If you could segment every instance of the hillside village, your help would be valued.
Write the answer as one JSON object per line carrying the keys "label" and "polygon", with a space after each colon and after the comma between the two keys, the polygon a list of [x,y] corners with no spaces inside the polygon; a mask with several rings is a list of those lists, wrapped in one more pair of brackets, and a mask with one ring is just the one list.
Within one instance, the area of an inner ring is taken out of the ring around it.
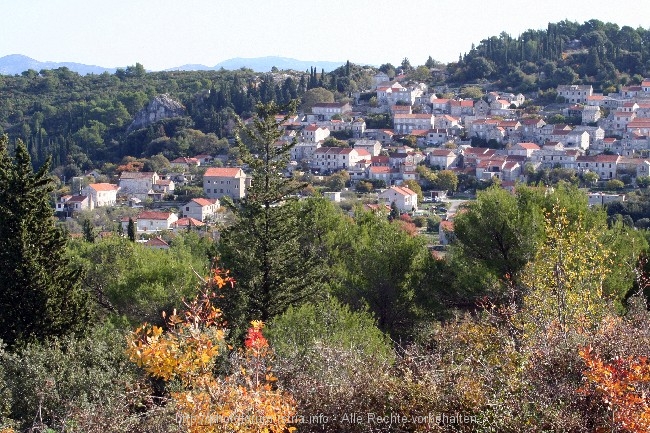
{"label": "hillside village", "polygon": [[[475,180],[480,185],[498,182],[503,188],[513,189],[516,183],[528,181],[527,176],[545,169],[563,169],[581,175],[592,172],[600,182],[624,178],[629,185],[636,179],[650,176],[650,80],[644,80],[640,86],[628,86],[606,96],[594,93],[591,85],[561,85],[557,87],[556,103],[548,106],[545,115],[529,114],[525,108],[532,104],[524,95],[493,91],[478,99],[440,98],[435,90],[422,83],[408,82],[403,74],[390,79],[383,71],[375,74],[372,94],[377,103],[370,104],[356,94],[353,102],[315,103],[309,112],[276,118],[283,133],[280,144],[294,142],[287,176],[308,174],[320,180],[343,170],[350,177],[346,188],[351,190],[361,182],[369,182],[376,190],[376,204],[389,207],[394,203],[401,212],[413,214],[418,208],[418,194],[402,184],[406,181],[422,182],[419,166],[425,165],[435,172],[443,170]],[[93,182],[92,178],[102,178],[102,174],[94,169],[83,188],[79,185],[75,194],[62,196],[57,199],[56,210],[59,216],[70,217],[78,211],[123,204],[143,209],[143,204],[169,203],[179,185],[193,184],[202,186],[203,195],[174,205],[178,212],[142,210],[134,220],[139,234],[153,234],[168,230],[204,230],[225,218],[220,202],[224,196],[237,201],[244,197],[251,180],[244,167],[234,166],[221,155],[202,154],[173,159],[167,173],[124,171],[112,182]],[[394,128],[367,129],[364,115],[389,114]],[[590,195],[591,204],[625,200],[624,194],[605,194],[601,192]],[[156,112],[155,121],[180,115],[177,103],[170,110],[148,107],[142,111]],[[575,125],[544,121],[558,114],[573,120]],[[337,202],[341,200],[340,191],[323,191],[324,195]],[[125,232],[130,218],[124,218],[120,223]],[[455,191],[435,192],[444,196]]]}
{"label": "hillside village", "polygon": [[147,71],[141,63],[110,73],[80,75],[65,67],[0,76],[0,307],[0,432],[154,433],[219,431],[274,432],[646,432],[650,431],[650,103],[650,43],[650,30],[591,20],[579,25],[566,20],[511,37],[507,32],[482,40],[446,66],[430,56],[423,65],[357,65],[348,61],[335,70],[273,67],[262,73],[249,69]]}

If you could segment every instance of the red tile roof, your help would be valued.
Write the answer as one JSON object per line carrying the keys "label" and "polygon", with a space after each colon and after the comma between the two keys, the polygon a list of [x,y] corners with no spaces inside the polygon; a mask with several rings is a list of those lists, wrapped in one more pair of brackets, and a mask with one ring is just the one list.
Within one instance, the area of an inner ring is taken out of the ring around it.
{"label": "red tile roof", "polygon": [[241,168],[221,167],[215,168],[208,168],[203,176],[227,177],[235,177],[240,174]]}
{"label": "red tile roof", "polygon": [[215,204],[215,200],[213,200],[202,198],[195,198],[191,200],[191,201],[196,203],[201,206],[209,206]]}
{"label": "red tile roof", "polygon": [[151,211],[144,211],[139,214],[137,218],[138,220],[142,219],[159,220],[168,220],[171,215],[171,213],[169,212]]}
{"label": "red tile roof", "polygon": [[92,183],[87,186],[97,191],[116,191],[118,188],[118,186],[113,184],[107,183]]}
{"label": "red tile roof", "polygon": [[185,217],[178,220],[172,224],[175,227],[186,227],[190,226],[199,227],[205,226],[205,223],[202,222],[196,219],[189,217]]}

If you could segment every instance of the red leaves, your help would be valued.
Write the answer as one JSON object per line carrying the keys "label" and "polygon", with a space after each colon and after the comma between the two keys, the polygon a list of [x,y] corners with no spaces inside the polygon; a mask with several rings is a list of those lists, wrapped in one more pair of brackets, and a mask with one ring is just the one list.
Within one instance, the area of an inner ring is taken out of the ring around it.
{"label": "red leaves", "polygon": [[650,431],[650,401],[646,390],[650,384],[650,363],[647,357],[617,357],[606,363],[590,346],[579,351],[579,353],[586,365],[587,369],[583,374],[587,384],[579,391],[584,394],[599,394],[613,413],[613,418],[616,423],[629,432],[638,433]]}
{"label": "red leaves", "polygon": [[268,343],[266,339],[262,333],[263,323],[259,321],[251,321],[252,327],[248,329],[246,338],[244,342],[246,348],[255,349],[260,349],[268,347]]}

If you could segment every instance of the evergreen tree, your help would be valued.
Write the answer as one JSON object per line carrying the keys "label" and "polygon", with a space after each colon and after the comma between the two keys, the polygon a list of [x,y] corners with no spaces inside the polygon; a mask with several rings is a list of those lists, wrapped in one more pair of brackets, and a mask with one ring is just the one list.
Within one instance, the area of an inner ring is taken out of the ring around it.
{"label": "evergreen tree", "polygon": [[[276,145],[281,134],[275,116],[283,111],[276,103],[257,105],[257,115],[251,127],[240,126],[237,138],[242,160],[250,167],[252,178],[251,186],[246,190],[246,197],[236,204],[226,199],[225,203],[234,211],[236,219],[234,224],[223,232],[219,248],[221,259],[220,266],[231,270],[237,283],[234,288],[223,292],[222,305],[235,336],[240,335],[247,323],[253,319],[266,321],[283,312],[290,306],[313,298],[321,286],[323,271],[312,241],[307,235],[310,231],[308,226],[309,216],[302,213],[306,208],[289,196],[305,186],[283,175],[290,158],[290,150],[295,143]],[[292,113],[295,109],[296,101],[289,105]]]}
{"label": "evergreen tree", "polygon": [[0,266],[2,273],[0,280],[0,338],[10,346],[20,342],[26,342],[83,330],[91,314],[89,296],[81,287],[81,273],[79,269],[73,269],[66,253],[66,240],[61,230],[55,225],[50,199],[54,187],[48,172],[49,160],[38,171],[34,172],[26,145],[21,140],[17,143],[14,157],[9,156],[8,139],[5,135],[0,140]]}
{"label": "evergreen tree", "polygon": [[94,228],[92,222],[87,218],[83,220],[82,227],[84,238],[84,240],[91,243],[95,241],[95,237]]}
{"label": "evergreen tree", "polygon": [[130,241],[135,242],[136,238],[136,233],[135,224],[132,218],[129,218],[129,220],[127,230],[127,234],[129,238]]}
{"label": "evergreen tree", "polygon": [[392,221],[392,220],[399,219],[400,215],[400,212],[395,201],[394,200],[391,204],[390,211],[388,218]]}

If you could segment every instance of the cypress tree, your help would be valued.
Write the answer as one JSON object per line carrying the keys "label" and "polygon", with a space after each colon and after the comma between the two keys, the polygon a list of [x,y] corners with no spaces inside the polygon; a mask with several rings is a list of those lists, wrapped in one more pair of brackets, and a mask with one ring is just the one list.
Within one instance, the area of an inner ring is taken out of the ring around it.
{"label": "cypress tree", "polygon": [[[252,180],[244,198],[239,203],[223,200],[235,213],[235,223],[222,233],[219,250],[221,260],[220,266],[230,269],[237,283],[233,289],[225,290],[219,306],[225,313],[235,338],[240,336],[249,321],[255,319],[266,321],[283,312],[290,306],[309,300],[322,291],[323,267],[311,241],[306,234],[311,233],[306,223],[311,217],[304,213],[306,208],[290,196],[305,186],[283,175],[290,158],[290,150],[296,143],[276,144],[282,133],[277,123],[275,116],[283,111],[279,105],[273,103],[257,105],[257,115],[251,127],[240,126],[237,138],[242,160],[249,166]],[[292,101],[289,108],[295,111],[296,101]]]}
{"label": "cypress tree", "polygon": [[127,229],[127,233],[128,237],[131,242],[135,242],[136,238],[136,233],[135,224],[132,218],[129,218],[128,226]]}
{"label": "cypress tree", "polygon": [[83,330],[90,318],[91,312],[89,295],[81,287],[81,269],[73,269],[66,253],[66,239],[63,233],[55,224],[50,199],[54,186],[49,173],[50,159],[38,171],[34,172],[26,145],[20,141],[16,145],[15,156],[11,157],[8,150],[8,137],[0,137],[0,268],[2,273],[0,279],[0,338],[10,346],[20,342],[26,342]]}

